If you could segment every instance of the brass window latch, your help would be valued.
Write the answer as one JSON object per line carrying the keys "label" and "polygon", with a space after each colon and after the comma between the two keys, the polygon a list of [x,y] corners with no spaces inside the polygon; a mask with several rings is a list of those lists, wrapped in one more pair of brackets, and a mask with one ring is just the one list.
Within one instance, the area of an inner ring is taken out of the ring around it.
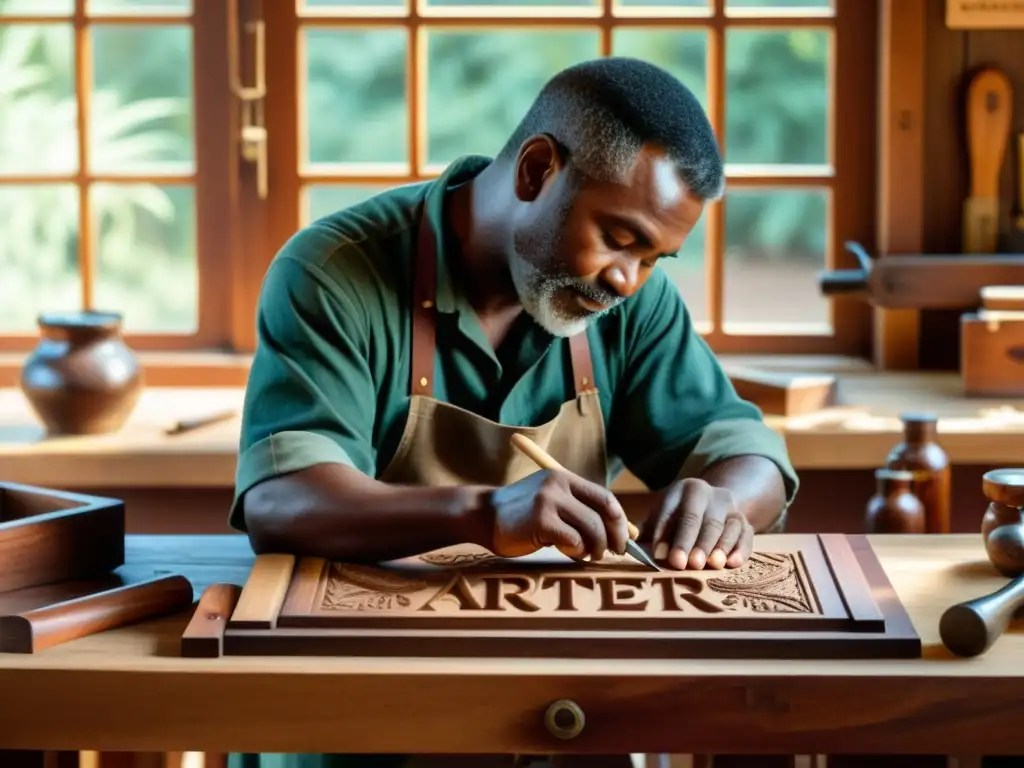
{"label": "brass window latch", "polygon": [[230,64],[231,90],[240,101],[242,112],[240,139],[240,150],[244,161],[255,164],[258,196],[262,201],[268,196],[268,136],[264,120],[264,100],[266,93],[265,62],[265,24],[261,19],[246,22],[244,29],[253,38],[254,68],[254,84],[248,87],[242,83],[240,71],[240,48],[234,36],[230,36]]}

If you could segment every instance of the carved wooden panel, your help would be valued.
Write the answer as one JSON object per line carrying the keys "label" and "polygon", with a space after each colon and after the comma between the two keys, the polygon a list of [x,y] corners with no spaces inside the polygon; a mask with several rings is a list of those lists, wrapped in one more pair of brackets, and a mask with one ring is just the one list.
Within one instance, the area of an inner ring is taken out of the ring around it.
{"label": "carved wooden panel", "polygon": [[[379,565],[328,562],[306,557],[284,573],[289,582],[283,601],[269,600],[275,614],[272,628],[256,629],[240,618],[229,621],[223,644],[225,654],[408,655],[499,655],[777,657],[919,656],[921,643],[866,541],[852,536],[760,535],[754,554],[740,569],[653,572],[630,558],[611,556],[597,563],[578,563],[553,550],[542,550],[524,558],[506,559],[472,546],[453,547]],[[259,603],[264,581],[252,578],[243,591],[243,598]]]}

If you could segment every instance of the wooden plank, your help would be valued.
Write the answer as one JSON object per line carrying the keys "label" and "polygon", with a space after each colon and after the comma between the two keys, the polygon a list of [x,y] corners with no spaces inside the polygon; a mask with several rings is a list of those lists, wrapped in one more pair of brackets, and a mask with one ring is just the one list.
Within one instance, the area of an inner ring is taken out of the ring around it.
{"label": "wooden plank", "polygon": [[323,558],[301,558],[287,593],[280,615],[301,615],[310,613],[313,609],[314,601],[319,591],[319,587],[327,564]]}
{"label": "wooden plank", "polygon": [[257,557],[250,575],[245,584],[229,622],[230,627],[257,629],[269,629],[274,627],[292,577],[295,561],[295,556],[282,554],[266,554]]}
{"label": "wooden plank", "polygon": [[[877,242],[882,258],[898,258],[897,253],[922,253],[925,113],[924,106],[925,78],[925,45],[924,26],[926,0],[882,0],[880,10],[879,121],[880,125]],[[918,364],[919,317],[916,310],[875,310],[875,362],[882,369],[915,369]]]}
{"label": "wooden plank", "polygon": [[221,656],[223,635],[229,618],[237,605],[241,590],[237,585],[221,583],[212,585],[204,591],[197,607],[182,637],[181,653],[182,657],[215,658]]}
{"label": "wooden plank", "polygon": [[859,622],[879,621],[884,619],[871,593],[871,586],[858,565],[857,557],[850,545],[848,538],[841,534],[820,534],[819,537],[825,557],[842,592],[842,597],[851,617]]}

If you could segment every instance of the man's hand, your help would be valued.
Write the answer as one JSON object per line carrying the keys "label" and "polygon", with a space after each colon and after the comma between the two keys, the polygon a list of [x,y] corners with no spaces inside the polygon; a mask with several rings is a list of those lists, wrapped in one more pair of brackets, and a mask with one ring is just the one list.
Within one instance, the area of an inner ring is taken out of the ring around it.
{"label": "man's hand", "polygon": [[654,559],[677,569],[693,569],[735,567],[742,565],[752,553],[754,529],[738,508],[732,492],[728,489],[714,486],[702,479],[686,478],[673,483],[661,494],[659,506],[652,513],[653,529],[651,533]]}
{"label": "man's hand", "polygon": [[492,540],[488,546],[497,556],[512,557],[525,555],[547,546],[554,546],[569,557],[582,558],[588,555],[594,560],[602,558],[608,550],[623,555],[628,538],[628,521],[621,506],[610,490],[568,472],[543,470],[536,472],[517,482],[490,492],[487,501],[488,510],[493,515]]}

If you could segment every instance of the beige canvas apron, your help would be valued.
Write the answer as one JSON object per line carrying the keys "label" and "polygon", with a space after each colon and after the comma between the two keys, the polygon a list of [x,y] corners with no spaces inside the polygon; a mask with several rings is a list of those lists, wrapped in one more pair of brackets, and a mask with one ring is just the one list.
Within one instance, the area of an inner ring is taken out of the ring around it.
{"label": "beige canvas apron", "polygon": [[585,332],[569,338],[569,343],[575,398],[563,403],[554,419],[535,427],[506,426],[433,397],[436,333],[437,240],[426,214],[421,219],[414,267],[411,346],[410,404],[408,417],[396,452],[379,479],[387,483],[429,486],[449,486],[463,484],[508,485],[538,470],[537,466],[511,446],[510,437],[517,432],[529,437],[567,469],[602,486],[607,484],[607,463],[604,421],[593,377],[593,365]]}

